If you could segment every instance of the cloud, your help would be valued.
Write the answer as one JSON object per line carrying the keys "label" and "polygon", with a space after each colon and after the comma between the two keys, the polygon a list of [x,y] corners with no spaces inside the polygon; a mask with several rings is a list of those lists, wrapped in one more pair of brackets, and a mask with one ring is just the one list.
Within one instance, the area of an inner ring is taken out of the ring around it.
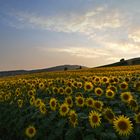
{"label": "cloud", "polygon": [[135,29],[135,30],[131,32],[128,34],[128,38],[134,40],[132,41],[136,42],[140,43],[140,29]]}
{"label": "cloud", "polygon": [[73,33],[82,33],[90,37],[92,37],[96,34],[94,34],[95,30],[100,30],[108,28],[118,28],[120,27],[122,23],[121,18],[121,14],[116,10],[110,10],[104,7],[98,7],[84,13],[84,14],[71,13],[66,15],[57,15],[49,17],[50,16],[41,16],[36,14],[25,12],[19,12],[9,13],[9,15],[15,19],[21,27],[20,23],[21,24],[25,26],[29,26],[33,28],[37,28],[45,30],[49,30],[57,32]]}
{"label": "cloud", "polygon": [[65,48],[54,48],[46,49],[52,52],[65,53],[67,53],[73,56],[84,58],[97,58],[101,56],[107,56],[109,55],[107,51],[106,50],[102,50],[100,47],[100,49],[98,48],[84,47],[69,47]]}
{"label": "cloud", "polygon": [[[128,59],[130,58],[137,57],[139,56],[140,48],[138,45],[125,42],[121,41],[119,43],[113,42],[102,42],[102,45],[105,47],[101,47],[79,46],[71,46],[55,48],[39,48],[41,49],[48,52],[53,53],[53,52],[61,54],[61,55],[66,54],[70,55],[72,58],[73,56],[78,58],[81,59],[85,58],[86,59],[91,59],[95,61],[99,59],[103,61],[105,62],[103,63],[108,63],[118,61],[122,58]],[[97,64],[99,63],[97,62],[96,62]]]}

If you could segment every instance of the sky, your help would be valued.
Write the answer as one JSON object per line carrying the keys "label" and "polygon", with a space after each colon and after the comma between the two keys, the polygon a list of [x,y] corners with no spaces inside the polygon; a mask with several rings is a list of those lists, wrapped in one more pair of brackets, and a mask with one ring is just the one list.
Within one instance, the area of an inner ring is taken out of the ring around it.
{"label": "sky", "polygon": [[90,67],[94,67],[118,61],[122,58],[127,59],[136,57],[140,57],[140,7],[140,0],[0,0],[0,71],[8,70],[27,69],[25,70],[46,68],[59,65],[68,64],[76,64]]}

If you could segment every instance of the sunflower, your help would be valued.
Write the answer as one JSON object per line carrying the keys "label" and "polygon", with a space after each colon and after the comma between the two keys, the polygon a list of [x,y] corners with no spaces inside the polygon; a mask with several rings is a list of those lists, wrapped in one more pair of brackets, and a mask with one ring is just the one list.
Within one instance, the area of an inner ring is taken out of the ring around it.
{"label": "sunflower", "polygon": [[100,82],[101,79],[100,78],[96,76],[95,78],[94,76],[94,80],[93,80],[95,84],[101,83]]}
{"label": "sunflower", "polygon": [[64,90],[63,87],[60,87],[58,90],[58,91],[62,96],[64,94]]}
{"label": "sunflower", "polygon": [[35,101],[35,106],[38,107],[41,105],[42,101],[41,99],[37,98]]}
{"label": "sunflower", "polygon": [[112,85],[108,86],[107,89],[109,89],[115,92],[116,94],[117,90],[117,87],[116,87]]}
{"label": "sunflower", "polygon": [[61,116],[66,116],[68,114],[69,110],[68,104],[64,103],[60,106],[59,112]]}
{"label": "sunflower", "polygon": [[94,102],[93,98],[90,97],[86,99],[86,103],[87,107],[89,107],[93,108],[94,104]]}
{"label": "sunflower", "polygon": [[39,84],[39,89],[42,90],[45,88],[44,83],[42,82],[40,83]]}
{"label": "sunflower", "polygon": [[131,99],[130,101],[129,99],[128,105],[132,110],[137,111],[138,109],[138,104],[136,100],[135,99]]}
{"label": "sunflower", "polygon": [[20,96],[22,94],[19,88],[17,88],[15,92],[16,96]]}
{"label": "sunflower", "polygon": [[35,127],[31,125],[32,126],[28,126],[25,131],[26,136],[28,136],[30,138],[34,137],[36,134],[36,128]]}
{"label": "sunflower", "polygon": [[109,79],[109,83],[112,84],[114,84],[114,80],[113,77],[110,77]]}
{"label": "sunflower", "polygon": [[49,103],[51,110],[55,111],[57,106],[57,100],[55,98],[51,98]]}
{"label": "sunflower", "polygon": [[140,82],[135,82],[134,85],[135,90],[139,92],[140,92]]}
{"label": "sunflower", "polygon": [[134,118],[136,122],[136,123],[140,124],[140,113],[137,114],[136,113]]}
{"label": "sunflower", "polygon": [[99,87],[95,88],[95,93],[97,96],[101,96],[103,94],[103,90]]}
{"label": "sunflower", "polygon": [[23,100],[22,99],[18,99],[17,101],[19,109],[20,108],[23,106]]}
{"label": "sunflower", "polygon": [[112,123],[115,117],[114,113],[111,108],[108,108],[104,109],[104,110],[103,114],[105,118],[106,119],[111,123]]}
{"label": "sunflower", "polygon": [[79,97],[83,97],[83,94],[81,92],[77,92],[76,95],[76,97],[81,96]]}
{"label": "sunflower", "polygon": [[71,95],[72,93],[72,88],[70,87],[66,87],[65,90],[66,95]]}
{"label": "sunflower", "polygon": [[119,86],[122,91],[123,89],[123,91],[128,89],[128,83],[124,82],[122,82],[122,84],[121,82]]}
{"label": "sunflower", "polygon": [[120,97],[123,102],[128,103],[129,101],[129,100],[133,99],[133,97],[130,92],[125,92],[121,93]]}
{"label": "sunflower", "polygon": [[35,89],[33,90],[29,90],[28,93],[29,98],[30,97],[35,95]]}
{"label": "sunflower", "polygon": [[72,87],[72,82],[70,81],[68,81],[67,84],[69,87]]}
{"label": "sunflower", "polygon": [[101,114],[95,111],[91,111],[89,114],[88,119],[89,117],[89,122],[92,128],[96,128],[96,127],[100,126],[101,122],[101,117],[100,119]]}
{"label": "sunflower", "polygon": [[82,88],[83,84],[82,86],[82,82],[79,82],[77,83],[78,85],[77,84],[78,88]]}
{"label": "sunflower", "polygon": [[32,96],[29,101],[30,103],[30,105],[34,105],[35,101],[35,97],[33,96]]}
{"label": "sunflower", "polygon": [[77,127],[76,126],[78,123],[78,116],[74,110],[71,110],[69,113],[69,119],[70,123],[73,127]]}
{"label": "sunflower", "polygon": [[80,107],[83,107],[84,105],[84,97],[79,96],[75,98],[76,105]]}
{"label": "sunflower", "polygon": [[73,87],[77,88],[78,86],[78,82],[74,81],[73,83]]}
{"label": "sunflower", "polygon": [[41,104],[39,108],[39,109],[42,114],[46,114],[47,112],[47,110],[45,104]]}
{"label": "sunflower", "polygon": [[53,87],[52,90],[53,94],[57,94],[58,92],[58,88],[57,87]]}
{"label": "sunflower", "polygon": [[103,107],[103,102],[102,101],[94,100],[94,104],[93,105],[96,110],[101,111]]}
{"label": "sunflower", "polygon": [[93,89],[93,84],[90,82],[85,82],[84,86],[84,90],[88,92],[92,91]]}
{"label": "sunflower", "polygon": [[65,104],[66,102],[69,106],[70,107],[74,106],[73,105],[73,101],[71,96],[69,96],[65,98]]}
{"label": "sunflower", "polygon": [[108,83],[109,82],[109,78],[107,77],[102,77],[102,80],[103,84]]}
{"label": "sunflower", "polygon": [[110,89],[107,89],[106,93],[106,97],[111,99],[114,98],[115,94],[115,92]]}
{"label": "sunflower", "polygon": [[114,84],[117,84],[119,81],[120,80],[116,77],[114,77],[113,80],[114,80]]}
{"label": "sunflower", "polygon": [[131,80],[130,79],[129,77],[125,77],[124,81],[125,79],[125,83],[126,81],[127,83]]}
{"label": "sunflower", "polygon": [[113,126],[116,131],[116,133],[117,131],[119,135],[123,136],[127,136],[131,134],[133,129],[133,125],[131,121],[130,122],[129,118],[123,115],[119,115],[121,116],[116,117],[113,122]]}

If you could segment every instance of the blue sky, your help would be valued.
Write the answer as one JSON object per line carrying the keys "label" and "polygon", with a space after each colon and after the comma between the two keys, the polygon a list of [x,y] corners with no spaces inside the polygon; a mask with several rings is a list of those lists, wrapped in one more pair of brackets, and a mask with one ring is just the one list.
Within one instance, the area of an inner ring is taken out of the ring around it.
{"label": "blue sky", "polygon": [[135,57],[140,57],[140,9],[139,10],[140,1],[138,0],[90,0],[0,0],[0,70],[30,69],[43,68],[64,64],[77,64],[92,67],[110,63],[118,61],[122,58],[128,59]]}

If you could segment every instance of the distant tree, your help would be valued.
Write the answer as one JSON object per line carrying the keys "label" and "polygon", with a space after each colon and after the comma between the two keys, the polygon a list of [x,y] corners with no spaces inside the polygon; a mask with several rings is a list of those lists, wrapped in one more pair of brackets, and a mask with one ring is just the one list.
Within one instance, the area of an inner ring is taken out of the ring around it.
{"label": "distant tree", "polygon": [[64,71],[67,71],[69,69],[66,67],[65,66]]}
{"label": "distant tree", "polygon": [[119,60],[121,61],[119,62],[124,62],[126,60],[123,58]]}
{"label": "distant tree", "polygon": [[82,66],[80,66],[79,69],[82,69]]}

